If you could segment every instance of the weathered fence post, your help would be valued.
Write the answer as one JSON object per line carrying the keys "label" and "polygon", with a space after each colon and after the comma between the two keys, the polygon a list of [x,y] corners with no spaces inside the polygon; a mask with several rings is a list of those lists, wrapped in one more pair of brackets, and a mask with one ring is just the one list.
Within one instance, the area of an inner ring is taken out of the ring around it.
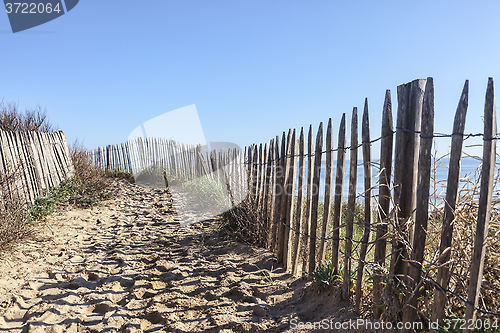
{"label": "weathered fence post", "polygon": [[311,225],[309,247],[309,272],[314,272],[315,268],[316,260],[316,247],[317,227],[318,211],[319,189],[320,182],[321,164],[321,160],[323,141],[323,126],[322,121],[319,126],[316,139],[316,143],[314,163],[312,194],[311,213]]}
{"label": "weathered fence post", "polygon": [[417,134],[420,130],[423,96],[426,83],[426,79],[418,79],[409,83],[398,86],[398,102],[397,123],[394,171],[394,202],[398,209],[397,213],[396,230],[397,236],[393,241],[393,252],[391,260],[391,275],[397,279],[396,283],[407,274],[407,269],[406,260],[408,260],[407,243],[411,244],[412,238],[412,230],[411,223],[414,219],[414,213],[416,202],[416,190],[418,159],[418,149],[420,142],[420,138]]}
{"label": "weathered fence post", "polygon": [[449,261],[451,257],[451,250],[453,235],[453,229],[454,213],[456,205],[459,187],[461,155],[462,155],[463,136],[468,105],[468,95],[469,81],[466,80],[464,86],[456,112],[454,122],[452,133],[451,151],[450,154],[446,196],[444,210],[439,251],[438,267],[439,265],[436,281],[438,285],[435,287],[432,314],[433,321],[439,321],[444,318],[445,309],[447,298],[445,293],[440,287],[447,289],[450,277]]}
{"label": "weathered fence post", "polygon": [[276,244],[276,248],[277,258],[280,251],[279,248],[282,240],[280,238],[283,232],[284,225],[282,219],[282,203],[284,199],[284,187],[285,173],[286,151],[286,135],[283,131],[282,137],[280,154],[279,155],[279,161],[277,166],[278,172],[277,172],[276,195],[276,201],[275,222],[277,225]]}
{"label": "weathered fence post", "polygon": [[376,269],[373,283],[374,287],[374,306],[373,311],[375,319],[379,319],[383,311],[382,296],[383,287],[381,279],[382,269],[385,265],[386,257],[386,236],[388,229],[388,224],[390,205],[390,188],[392,164],[393,132],[392,103],[390,90],[386,91],[382,117],[381,142],[379,188],[379,220],[377,226],[376,239],[374,257],[375,262],[380,268]]}
{"label": "weathered fence post", "polygon": [[[252,147],[252,195],[256,203],[258,199],[258,197],[257,199],[258,189],[258,165],[259,161],[258,152],[258,147],[255,143]],[[220,158],[219,160],[219,169],[220,167]]]}
{"label": "weathered fence post", "polygon": [[277,263],[284,263],[285,255],[285,237],[287,233],[286,218],[288,201],[288,197],[286,191],[289,178],[290,164],[290,159],[289,157],[291,153],[290,150],[291,128],[288,133],[287,139],[285,142],[285,136],[283,142],[282,153],[282,165],[283,169],[282,174],[282,183],[280,199],[281,208],[280,211],[280,228],[278,231],[278,236]]}
{"label": "weathered fence post", "polygon": [[322,261],[325,259],[325,246],[330,216],[331,198],[332,170],[333,159],[332,148],[333,144],[332,131],[332,118],[329,118],[327,128],[325,148],[326,152],[325,155],[326,159],[325,178],[325,191],[323,205],[322,231],[320,243],[319,256],[319,260]]}
{"label": "weathered fence post", "polygon": [[259,180],[259,187],[258,204],[257,206],[258,210],[262,211],[264,210],[263,205],[265,189],[265,177],[267,170],[267,143],[263,144],[265,145],[260,144],[261,150],[260,148],[261,152],[259,152],[259,157],[260,161],[259,166],[259,171],[260,175]]}
{"label": "weathered fence post", "polygon": [[268,247],[270,238],[269,237],[271,229],[269,223],[269,215],[270,207],[269,209],[270,203],[269,199],[271,188],[270,190],[271,184],[271,176],[273,161],[274,146],[274,142],[275,141],[271,140],[269,145],[269,149],[266,148],[267,162],[267,166],[265,176],[264,185],[265,193],[264,191],[263,212],[263,221],[265,226],[266,234],[267,232],[266,242],[265,246]]}
{"label": "weathered fence post", "polygon": [[[406,305],[403,309],[403,322],[415,322],[417,318],[417,309],[421,275],[427,231],[430,181],[431,175],[431,164],[434,121],[434,92],[433,79],[429,77],[426,84],[423,102],[422,118],[421,123],[421,142],[419,152],[417,197],[414,233],[414,238],[411,256],[409,263],[409,273],[408,286],[411,293],[406,301]],[[404,329],[409,332],[414,330]]]}
{"label": "weathered fence post", "polygon": [[344,177],[346,146],[346,114],[343,112],[339,127],[336,168],[336,176],[334,200],[333,214],[332,229],[333,227],[332,236],[332,266],[336,275],[339,271],[339,258],[340,232],[339,228],[342,210],[342,201]]}
{"label": "weathered fence post", "polygon": [[280,140],[279,136],[276,136],[275,147],[274,145],[275,152],[274,156],[273,187],[273,204],[274,208],[272,212],[272,228],[271,251],[276,251],[277,235],[279,229],[280,207],[280,202],[281,170],[282,172],[281,165],[280,144]]}
{"label": "weathered fence post", "polygon": [[304,153],[304,130],[305,129],[301,128],[299,140],[299,146],[298,153],[299,157],[298,172],[299,176],[298,183],[297,206],[295,217],[294,230],[292,260],[292,275],[296,276],[298,272],[299,260],[299,252],[301,248],[300,243],[301,238],[300,231],[302,230],[304,206],[304,187],[305,169],[304,162],[305,158]]}
{"label": "weathered fence post", "polygon": [[366,98],[365,101],[362,123],[362,143],[364,172],[364,196],[365,200],[364,211],[364,221],[363,225],[364,231],[361,241],[361,245],[358,264],[356,285],[355,308],[356,312],[359,313],[361,306],[361,300],[364,275],[365,261],[368,245],[370,233],[370,229],[373,223],[372,209],[372,191],[373,193],[372,184],[372,168],[371,153],[370,130],[368,108],[368,103]]}
{"label": "weathered fence post", "polygon": [[258,147],[256,145],[256,149],[258,149],[258,155],[256,167],[256,190],[255,194],[256,202],[256,208],[259,209],[261,205],[262,201],[261,197],[262,187],[263,165],[263,147],[261,142]]}
{"label": "weathered fence post", "polygon": [[357,107],[353,107],[351,124],[350,161],[349,185],[348,198],[348,202],[345,220],[346,222],[345,246],[344,269],[344,275],[343,296],[344,300],[349,300],[350,295],[351,273],[351,263],[353,228],[355,213],[356,190],[357,178],[357,169],[358,123]]}
{"label": "weathered fence post", "polygon": [[[493,191],[496,154],[496,137],[497,131],[495,102],[494,85],[493,78],[489,77],[485,100],[484,117],[483,158],[479,204],[476,229],[473,252],[471,259],[471,264],[468,293],[468,301],[466,305],[465,318],[467,325],[471,319],[475,323],[476,312],[475,308],[478,305],[480,290],[482,282],[484,262],[491,211],[491,204]],[[465,330],[467,333],[471,330]]]}
{"label": "weathered fence post", "polygon": [[303,252],[303,260],[302,264],[303,270],[307,270],[308,255],[309,251],[309,236],[311,220],[311,213],[312,191],[312,167],[313,141],[312,125],[310,125],[308,130],[307,153],[307,192],[306,205],[305,220],[303,224],[303,240],[302,244]]}
{"label": "weathered fence post", "polygon": [[285,222],[286,226],[285,231],[284,254],[284,266],[285,270],[289,270],[291,263],[292,254],[291,252],[293,248],[290,240],[292,236],[296,231],[292,229],[294,227],[292,226],[294,207],[294,200],[296,177],[295,170],[296,172],[296,160],[295,156],[297,153],[296,134],[296,131],[297,130],[293,129],[290,145],[289,163],[287,163],[287,168],[289,168],[288,178],[287,182],[286,193],[287,202],[286,207]]}

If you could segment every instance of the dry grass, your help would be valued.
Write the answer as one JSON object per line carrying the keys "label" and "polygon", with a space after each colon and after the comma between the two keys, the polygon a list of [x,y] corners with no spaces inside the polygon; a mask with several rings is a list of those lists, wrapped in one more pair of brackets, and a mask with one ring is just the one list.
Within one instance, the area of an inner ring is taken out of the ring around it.
{"label": "dry grass", "polygon": [[10,249],[13,244],[26,238],[32,236],[32,232],[29,226],[29,222],[32,222],[28,205],[21,200],[10,190],[9,185],[15,182],[16,177],[18,177],[18,173],[13,173],[8,175],[0,175],[0,253]]}
{"label": "dry grass", "polygon": [[[463,318],[465,310],[464,299],[467,299],[470,264],[474,242],[480,190],[481,171],[480,166],[476,171],[461,180],[456,204],[450,264],[451,276],[447,294],[449,301],[446,310],[447,318]],[[446,190],[446,181],[436,181],[436,169],[443,167],[442,158],[434,158],[433,175],[431,182],[431,196],[429,208],[429,216],[424,260],[422,266],[423,283],[418,286],[418,290],[408,290],[403,279],[398,285],[387,283],[384,296],[385,310],[383,316],[384,320],[394,321],[401,320],[401,310],[410,294],[415,293],[419,300],[418,308],[421,319],[426,323],[431,316],[434,294],[435,281],[437,277],[439,252],[444,202],[436,196],[442,197]],[[499,197],[493,199],[490,227],[487,240],[487,249],[484,267],[483,283],[480,292],[479,308],[491,312],[500,313],[500,220]],[[401,238],[401,234],[395,231],[394,223],[388,239]],[[383,280],[389,282],[393,279],[385,266]],[[500,180],[500,165],[497,165],[497,170],[494,182],[496,187]],[[478,317],[496,319],[488,315],[478,312]],[[365,304],[371,304],[371,295],[365,298]],[[407,254],[412,252],[411,244],[407,244]],[[365,290],[366,294],[370,294],[371,290]],[[391,247],[388,243],[388,254]]]}

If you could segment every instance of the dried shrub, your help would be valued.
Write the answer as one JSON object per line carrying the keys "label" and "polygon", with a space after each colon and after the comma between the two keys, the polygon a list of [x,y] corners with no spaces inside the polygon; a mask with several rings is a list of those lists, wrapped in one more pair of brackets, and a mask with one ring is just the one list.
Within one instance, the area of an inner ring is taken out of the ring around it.
{"label": "dried shrub", "polygon": [[56,127],[49,122],[46,110],[42,110],[40,106],[38,106],[32,109],[27,109],[23,111],[20,111],[18,105],[12,102],[6,104],[4,101],[0,101],[0,130],[17,132],[20,131],[34,131],[51,133],[57,131]]}
{"label": "dried shrub", "polygon": [[32,236],[32,231],[29,227],[29,223],[32,221],[28,205],[18,198],[15,194],[11,192],[8,185],[13,183],[18,175],[17,173],[12,173],[8,175],[4,174],[0,175],[0,246],[0,252],[3,252],[11,248],[14,243]]}
{"label": "dried shrub", "polygon": [[71,148],[71,156],[75,171],[74,177],[71,179],[72,187],[71,195],[68,200],[69,203],[74,204],[80,207],[87,207],[95,205],[100,201],[106,199],[110,196],[109,187],[110,181],[103,170],[93,165],[83,146],[76,141]]}
{"label": "dried shrub", "polygon": [[222,233],[235,238],[239,241],[259,246],[265,246],[269,237],[265,223],[265,221],[262,217],[255,198],[251,196],[249,196],[236,206],[229,210],[219,215],[219,228]]}

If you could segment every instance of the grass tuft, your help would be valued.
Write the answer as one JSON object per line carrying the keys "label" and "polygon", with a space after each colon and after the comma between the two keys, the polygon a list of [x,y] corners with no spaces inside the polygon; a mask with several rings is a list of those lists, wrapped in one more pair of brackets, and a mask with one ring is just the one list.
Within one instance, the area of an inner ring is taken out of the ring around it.
{"label": "grass tuft", "polygon": [[327,287],[331,286],[335,284],[340,284],[342,280],[339,275],[335,274],[334,269],[330,261],[326,261],[328,262],[323,262],[319,265],[314,272],[309,272],[308,275],[312,278],[313,284],[319,286],[323,287]]}

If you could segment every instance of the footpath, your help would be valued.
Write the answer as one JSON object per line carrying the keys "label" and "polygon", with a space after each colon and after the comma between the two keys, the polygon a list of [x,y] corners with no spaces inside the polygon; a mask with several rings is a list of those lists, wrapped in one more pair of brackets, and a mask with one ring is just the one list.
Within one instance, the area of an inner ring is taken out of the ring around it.
{"label": "footpath", "polygon": [[291,332],[331,331],[308,329],[306,323],[355,320],[350,304],[342,301],[336,289],[321,291],[311,285],[307,278],[292,278],[277,267],[274,255],[264,249],[237,243],[230,239],[219,236],[215,222],[211,220],[180,228],[169,191],[142,188],[124,180],[113,180],[113,198],[89,209],[67,209],[54,214],[45,222],[36,227],[36,239],[17,245],[14,251],[0,256],[0,332],[24,333],[95,332]]}

